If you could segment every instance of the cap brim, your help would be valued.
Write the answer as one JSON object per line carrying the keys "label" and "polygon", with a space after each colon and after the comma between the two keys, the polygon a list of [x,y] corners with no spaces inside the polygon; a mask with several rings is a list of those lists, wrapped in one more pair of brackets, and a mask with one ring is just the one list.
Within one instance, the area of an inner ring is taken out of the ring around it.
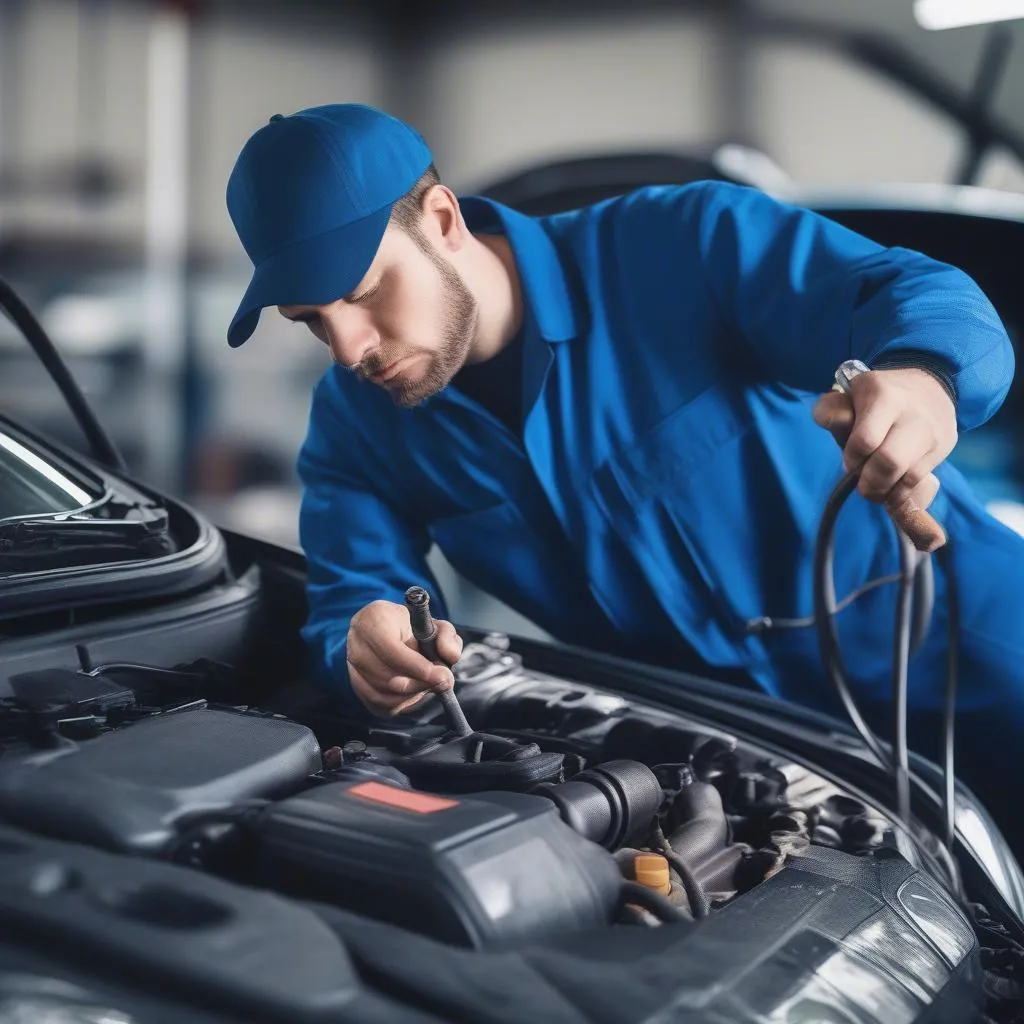
{"label": "cap brim", "polygon": [[365,275],[376,253],[389,221],[392,208],[388,206],[358,221],[292,245],[260,262],[255,268],[252,279],[230,324],[227,335],[229,346],[237,347],[244,343],[256,329],[263,309],[269,306],[286,305],[322,305],[336,301],[353,291]]}

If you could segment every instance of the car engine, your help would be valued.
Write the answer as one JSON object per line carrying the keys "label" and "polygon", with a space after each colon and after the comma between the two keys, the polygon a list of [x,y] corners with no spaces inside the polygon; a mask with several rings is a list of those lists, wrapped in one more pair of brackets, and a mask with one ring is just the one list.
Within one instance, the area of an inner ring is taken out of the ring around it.
{"label": "car engine", "polygon": [[[491,635],[468,645],[455,673],[472,734],[449,732],[434,699],[394,722],[351,721],[321,703],[248,705],[228,666],[200,661],[168,668],[127,663],[28,672],[10,679],[13,696],[0,703],[0,916],[37,930],[49,923],[92,943],[112,942],[129,959],[176,942],[210,985],[242,985],[229,966],[215,979],[201,951],[236,949],[253,906],[268,893],[314,911],[340,933],[351,953],[366,936],[369,922],[415,935],[451,956],[518,954],[541,947],[602,973],[578,999],[595,999],[624,961],[647,973],[644,993],[629,995],[631,1012],[668,1006],[693,1022],[803,1020],[911,1022],[968,1020],[985,985],[993,1007],[1018,994],[1006,956],[1003,971],[984,945],[1013,949],[1012,939],[967,914],[942,883],[942,858],[862,797],[791,761],[704,724],[591,687],[527,669],[503,636]],[[298,1021],[318,996],[315,976],[299,981],[268,960],[260,984]],[[613,1008],[630,988],[622,980],[589,1020],[624,1020]]]}

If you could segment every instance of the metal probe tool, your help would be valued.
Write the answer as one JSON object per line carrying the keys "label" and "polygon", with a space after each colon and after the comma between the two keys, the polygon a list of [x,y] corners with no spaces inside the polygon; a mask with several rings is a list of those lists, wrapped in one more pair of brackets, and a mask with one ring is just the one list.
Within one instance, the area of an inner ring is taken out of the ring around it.
{"label": "metal probe tool", "polygon": [[[409,611],[413,635],[417,642],[421,653],[432,662],[443,664],[436,647],[437,628],[430,612],[430,597],[426,590],[418,586],[412,586],[405,592],[405,603]],[[457,735],[464,736],[472,735],[473,731],[466,718],[460,703],[453,689],[448,689],[437,693],[451,728]]]}
{"label": "metal probe tool", "polygon": [[[932,552],[946,543],[946,534],[942,527],[927,510],[916,508],[908,510],[890,510],[890,515],[897,527],[908,536],[917,550],[923,552]],[[860,360],[846,360],[836,370],[832,390],[850,396],[852,379],[861,373],[868,372],[868,367]]]}

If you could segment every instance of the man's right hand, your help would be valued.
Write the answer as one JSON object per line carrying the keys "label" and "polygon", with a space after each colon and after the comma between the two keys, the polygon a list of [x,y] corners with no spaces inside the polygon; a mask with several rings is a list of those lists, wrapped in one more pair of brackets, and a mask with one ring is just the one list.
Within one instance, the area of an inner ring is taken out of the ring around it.
{"label": "man's right hand", "polygon": [[[361,609],[351,620],[347,641],[347,663],[353,690],[370,709],[379,714],[394,715],[410,709],[430,691],[438,692],[453,687],[454,678],[450,668],[432,663],[420,653],[413,635],[408,611],[404,604],[376,600]],[[463,642],[450,622],[435,619],[437,630],[437,649],[439,656],[449,664],[454,664],[461,657]]]}

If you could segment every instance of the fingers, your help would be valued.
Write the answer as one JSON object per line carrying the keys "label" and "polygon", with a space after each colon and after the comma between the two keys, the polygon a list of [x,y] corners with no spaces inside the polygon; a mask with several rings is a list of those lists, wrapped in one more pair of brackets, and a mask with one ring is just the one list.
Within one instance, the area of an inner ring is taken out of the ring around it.
{"label": "fingers", "polygon": [[854,414],[852,402],[845,394],[831,392],[822,396],[815,405],[813,411],[813,416],[817,424],[825,429],[829,430],[841,448],[846,444],[854,422]]}
{"label": "fingers", "polygon": [[463,648],[463,641],[451,623],[444,620],[436,620],[438,633],[436,639],[438,655],[445,662],[450,665],[454,665],[461,657]]}
{"label": "fingers", "polygon": [[941,381],[925,369],[910,367],[865,372],[853,378],[849,394],[834,392],[821,396],[812,412],[818,425],[830,430],[843,449],[844,470],[858,473],[858,489],[865,498],[884,504],[896,524],[922,552],[934,550],[945,542],[945,533],[927,511],[939,489],[939,481],[932,471],[952,452],[957,440],[956,409]]}
{"label": "fingers", "polygon": [[350,633],[348,652],[348,662],[357,669],[367,681],[381,691],[407,696],[416,689],[427,689],[447,683],[452,675],[448,668],[434,664],[415,651],[410,650],[403,642],[389,644],[377,637],[367,637]]}
{"label": "fingers", "polygon": [[436,674],[437,667],[416,649],[411,637],[380,630],[359,632],[353,637],[361,656],[363,651],[381,661],[391,675],[407,676],[420,679],[429,684]]}
{"label": "fingers", "polygon": [[[871,382],[860,383],[863,378],[856,378],[854,384],[860,384],[853,397],[855,420],[844,450],[844,466],[847,471],[859,469],[863,472],[868,459],[876,454],[900,416],[901,409],[891,390],[865,386]],[[897,461],[899,452],[883,455],[886,461]],[[875,471],[880,477],[889,471],[883,466]]]}
{"label": "fingers", "polygon": [[[348,634],[347,655],[349,674],[354,691],[375,713],[396,714],[408,710],[425,697],[427,692],[450,689],[454,684],[454,677],[448,665],[437,665],[420,653],[412,635],[408,612],[404,605],[379,601],[363,608],[353,617]],[[454,664],[461,655],[463,643],[452,623],[437,619],[437,649],[439,657]]]}
{"label": "fingers", "polygon": [[402,698],[377,689],[375,685],[368,680],[358,668],[349,661],[348,666],[349,679],[354,692],[369,709],[377,714],[388,715],[401,703]]}
{"label": "fingers", "polygon": [[[912,490],[925,480],[939,460],[938,454],[934,452],[934,439],[926,424],[919,420],[904,419],[895,423],[881,441],[865,455],[849,455],[858,433],[856,426],[845,451],[848,468],[861,467],[858,489],[862,495],[870,500],[899,506],[908,498]],[[866,436],[873,441],[873,437],[869,431]]]}
{"label": "fingers", "polygon": [[890,509],[900,509],[908,502],[921,509],[934,498],[938,488],[937,479],[925,483],[948,452],[939,442],[934,422],[908,407],[903,389],[895,387],[880,374],[866,374],[853,380],[853,396],[831,391],[820,398],[813,410],[815,422],[830,431],[844,449],[844,469],[859,471],[858,491],[867,499],[887,504]]}
{"label": "fingers", "polygon": [[407,713],[428,697],[430,691],[422,691],[392,708],[391,714],[395,715]]}
{"label": "fingers", "polygon": [[940,486],[938,478],[934,474],[930,474],[918,484],[909,490],[905,497],[899,497],[887,503],[893,514],[907,515],[913,512],[929,508],[938,493]]}

